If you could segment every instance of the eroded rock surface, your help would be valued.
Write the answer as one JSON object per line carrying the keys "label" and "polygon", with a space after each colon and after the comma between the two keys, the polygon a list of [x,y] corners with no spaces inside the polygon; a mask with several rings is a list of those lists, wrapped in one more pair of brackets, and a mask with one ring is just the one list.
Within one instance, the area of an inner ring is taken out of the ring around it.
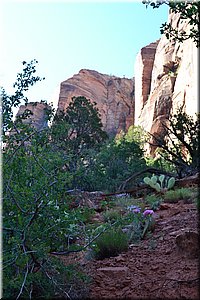
{"label": "eroded rock surface", "polygon": [[[135,64],[135,79],[119,78],[120,77],[106,75],[93,70],[83,69],[77,74],[61,83],[58,104],[58,109],[65,110],[69,104],[73,96],[84,96],[94,102],[96,102],[101,115],[103,126],[109,135],[113,136],[122,130],[126,131],[130,125],[141,125],[147,131],[157,135],[161,135],[163,131],[161,123],[167,121],[170,113],[174,113],[178,107],[183,105],[186,112],[193,117],[198,110],[198,86],[197,88],[198,52],[196,46],[191,39],[187,40],[182,43],[178,42],[170,41],[163,35],[160,40],[154,42],[142,48],[138,54]],[[184,31],[189,32],[190,26],[186,20],[181,21],[179,14],[170,13],[168,21],[172,23],[172,26]],[[43,120],[43,113],[39,106],[34,108],[34,123],[38,126],[46,126]],[[153,154],[155,149],[152,148],[150,152]]]}
{"label": "eroded rock surface", "polygon": [[35,102],[36,103],[31,102],[26,105],[22,105],[20,106],[17,114],[16,117],[23,114],[26,109],[31,111],[33,114],[23,121],[26,124],[32,124],[36,129],[41,130],[47,127],[48,125],[48,121],[46,112],[46,108],[47,109],[51,108],[47,105],[48,104]]}
{"label": "eroded rock surface", "polygon": [[[152,63],[152,53],[146,63],[144,53],[148,52],[152,44],[149,45],[143,48],[138,55],[135,66],[135,106],[136,110],[135,119],[135,124],[143,126],[145,130],[154,134],[162,135],[162,127],[161,123],[169,118],[169,114],[175,112],[179,106],[183,106],[186,112],[190,115],[194,116],[197,111],[198,100],[197,93],[197,50],[196,46],[191,39],[187,40],[182,43],[178,42],[170,41],[163,35],[159,41],[154,44],[155,57]],[[189,27],[187,20],[181,21],[179,14],[171,14],[169,16],[169,22],[171,22],[173,27],[184,30],[188,33]],[[147,64],[149,65],[148,72],[148,78],[152,80],[147,80],[145,74],[147,74]]]}
{"label": "eroded rock surface", "polygon": [[159,41],[150,44],[142,48],[138,54],[136,58],[135,65],[135,74],[136,72],[135,81],[135,97],[137,100],[135,112],[135,120],[137,121],[144,106],[148,99],[150,93],[152,72],[155,56],[157,46]]}
{"label": "eroded rock surface", "polygon": [[134,123],[134,79],[121,78],[104,74],[99,73],[93,70],[82,69],[79,73],[61,83],[60,90],[58,105],[58,109],[65,110],[69,104],[73,96],[84,96],[92,101],[97,103],[97,107],[101,115],[103,126],[109,135],[114,135],[122,130],[124,131],[128,129],[128,127]]}

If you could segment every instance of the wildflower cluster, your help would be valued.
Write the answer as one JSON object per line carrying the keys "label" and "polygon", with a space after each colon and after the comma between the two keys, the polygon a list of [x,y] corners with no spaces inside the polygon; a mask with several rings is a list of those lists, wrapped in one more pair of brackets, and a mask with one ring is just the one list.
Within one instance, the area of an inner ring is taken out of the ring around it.
{"label": "wildflower cluster", "polygon": [[[135,206],[136,205],[131,205],[127,207],[128,211],[132,212],[133,213],[141,213],[141,207]],[[145,217],[149,215],[153,216],[155,214],[153,210],[149,209],[147,209],[143,211],[142,215]]]}
{"label": "wildflower cluster", "polygon": [[133,213],[140,213],[141,212],[141,208],[137,206],[133,205],[131,205],[127,207],[128,210]]}
{"label": "wildflower cluster", "polygon": [[155,224],[154,214],[155,215],[154,211],[150,209],[146,209],[142,212],[142,208],[134,205],[131,205],[127,207],[128,211],[133,214],[133,220],[132,224],[134,224],[134,228],[136,228],[140,229],[141,233],[141,238],[143,238],[147,231],[153,230],[151,229],[155,226],[151,226]]}

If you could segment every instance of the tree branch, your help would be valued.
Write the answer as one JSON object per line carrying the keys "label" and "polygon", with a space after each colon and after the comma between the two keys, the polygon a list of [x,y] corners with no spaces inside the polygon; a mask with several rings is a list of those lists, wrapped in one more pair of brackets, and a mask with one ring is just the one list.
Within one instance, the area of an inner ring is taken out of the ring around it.
{"label": "tree branch", "polygon": [[42,130],[38,131],[36,131],[32,132],[32,133],[22,140],[18,147],[17,146],[13,153],[9,156],[5,162],[6,165],[12,158],[12,156],[13,158],[15,154],[24,143],[26,141],[30,138],[35,134],[41,132]]}

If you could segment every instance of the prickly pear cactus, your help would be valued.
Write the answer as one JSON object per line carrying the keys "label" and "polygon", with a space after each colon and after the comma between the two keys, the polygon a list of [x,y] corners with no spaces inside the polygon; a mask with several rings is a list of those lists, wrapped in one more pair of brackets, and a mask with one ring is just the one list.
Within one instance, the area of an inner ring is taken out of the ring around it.
{"label": "prickly pear cactus", "polygon": [[[165,175],[160,175],[159,177],[153,174],[151,178],[147,177],[146,177],[143,179],[144,183],[145,183],[156,190],[158,192],[163,192],[167,190],[172,188],[174,186],[175,182],[175,178],[173,177],[172,177],[166,182],[166,186],[164,186],[165,179]],[[159,181],[159,182],[156,181],[160,180]]]}
{"label": "prickly pear cactus", "polygon": [[159,176],[159,179],[161,187],[162,189],[164,187],[164,183],[165,175],[163,175],[163,174]]}
{"label": "prickly pear cactus", "polygon": [[171,177],[168,181],[167,185],[167,189],[170,189],[174,186],[175,182],[175,178],[173,177]]}
{"label": "prickly pear cactus", "polygon": [[151,181],[149,177],[146,177],[143,179],[144,183],[147,183],[145,184],[150,185],[150,181]]}
{"label": "prickly pear cactus", "polygon": [[154,189],[155,188],[157,192],[161,192],[161,187],[159,183],[157,183],[154,185]]}
{"label": "prickly pear cactus", "polygon": [[153,175],[151,178],[151,182],[154,184],[158,183],[157,182],[157,176]]}

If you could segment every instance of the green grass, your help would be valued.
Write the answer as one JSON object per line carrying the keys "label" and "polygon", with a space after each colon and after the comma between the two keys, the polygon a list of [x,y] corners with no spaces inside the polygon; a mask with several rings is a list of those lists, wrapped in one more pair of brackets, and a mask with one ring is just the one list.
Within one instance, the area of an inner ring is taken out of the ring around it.
{"label": "green grass", "polygon": [[122,197],[114,199],[115,207],[119,207],[125,212],[126,212],[128,207],[132,205],[140,206],[141,207],[145,205],[143,204],[145,203],[141,202],[141,198],[139,199],[134,198],[129,196],[125,197]]}
{"label": "green grass", "polygon": [[106,210],[103,214],[104,221],[106,222],[110,222],[112,223],[116,221],[117,219],[121,218],[121,215],[119,211],[115,209],[109,209],[111,210]]}
{"label": "green grass", "polygon": [[188,188],[179,188],[181,189],[171,190],[167,191],[164,195],[164,201],[167,202],[176,203],[180,200],[183,200],[187,203],[193,202],[193,201],[195,197],[194,190],[192,190]]}
{"label": "green grass", "polygon": [[145,202],[149,205],[151,209],[155,211],[156,210],[158,209],[160,205],[163,200],[162,198],[153,194],[151,195],[147,195],[145,198]]}
{"label": "green grass", "polygon": [[96,259],[102,259],[111,257],[116,256],[122,252],[128,250],[128,239],[127,234],[123,233],[121,229],[112,229],[102,234],[96,241],[96,245],[94,249],[93,248]]}

